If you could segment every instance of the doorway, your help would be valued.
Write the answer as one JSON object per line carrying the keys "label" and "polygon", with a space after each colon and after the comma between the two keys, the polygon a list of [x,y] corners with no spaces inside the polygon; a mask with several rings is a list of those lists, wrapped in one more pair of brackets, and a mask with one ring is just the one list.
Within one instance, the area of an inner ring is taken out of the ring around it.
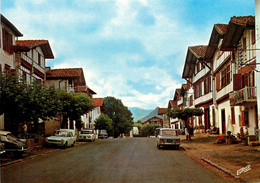
{"label": "doorway", "polygon": [[221,114],[222,128],[222,134],[226,134],[226,123],[225,118],[226,120],[225,115],[225,109],[223,109],[221,110]]}

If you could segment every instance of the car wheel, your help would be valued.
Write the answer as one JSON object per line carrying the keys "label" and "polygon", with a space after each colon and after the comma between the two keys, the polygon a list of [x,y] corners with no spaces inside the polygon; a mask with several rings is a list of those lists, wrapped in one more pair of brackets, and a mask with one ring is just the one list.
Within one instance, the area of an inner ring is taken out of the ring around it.
{"label": "car wheel", "polygon": [[75,144],[75,140],[72,145],[73,148]]}
{"label": "car wheel", "polygon": [[179,144],[178,146],[177,144],[176,149],[179,150],[180,148]]}
{"label": "car wheel", "polygon": [[63,147],[65,150],[67,147],[67,142],[66,142]]}

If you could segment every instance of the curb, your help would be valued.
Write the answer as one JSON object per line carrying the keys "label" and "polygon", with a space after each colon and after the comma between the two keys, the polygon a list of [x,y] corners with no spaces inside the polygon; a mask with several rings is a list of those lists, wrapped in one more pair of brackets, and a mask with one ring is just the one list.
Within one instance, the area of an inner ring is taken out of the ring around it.
{"label": "curb", "polygon": [[180,146],[180,148],[186,151],[188,151],[188,149],[183,146]]}
{"label": "curb", "polygon": [[227,169],[209,160],[205,158],[202,158],[200,159],[209,164],[210,164],[210,165],[215,167],[224,172],[228,174],[237,180],[240,180],[242,182],[246,182],[246,181],[242,179],[238,176],[233,173]]}

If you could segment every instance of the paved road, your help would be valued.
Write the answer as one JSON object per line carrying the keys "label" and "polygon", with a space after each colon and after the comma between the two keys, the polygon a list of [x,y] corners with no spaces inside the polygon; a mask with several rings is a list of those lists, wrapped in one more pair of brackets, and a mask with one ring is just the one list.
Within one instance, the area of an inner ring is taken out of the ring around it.
{"label": "paved road", "polygon": [[64,182],[73,182],[102,183],[111,182],[115,183],[120,182],[124,183],[131,182],[131,183],[146,182],[164,183],[171,182],[224,182],[224,181],[186,156],[182,151],[176,150],[157,150],[155,143],[155,138],[125,138],[119,139],[98,140],[92,143],[89,143],[64,150],[62,149],[51,154],[40,156],[18,163],[1,168],[1,183],[23,183],[43,182],[50,183],[55,182],[59,183]]}

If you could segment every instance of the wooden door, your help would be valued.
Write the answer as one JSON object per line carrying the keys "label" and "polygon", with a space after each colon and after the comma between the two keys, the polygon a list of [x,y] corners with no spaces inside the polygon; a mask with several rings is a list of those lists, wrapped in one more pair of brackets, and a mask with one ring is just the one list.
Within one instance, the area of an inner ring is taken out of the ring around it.
{"label": "wooden door", "polygon": [[226,134],[226,128],[225,115],[225,109],[223,109],[221,110],[221,114],[222,128],[222,134]]}

